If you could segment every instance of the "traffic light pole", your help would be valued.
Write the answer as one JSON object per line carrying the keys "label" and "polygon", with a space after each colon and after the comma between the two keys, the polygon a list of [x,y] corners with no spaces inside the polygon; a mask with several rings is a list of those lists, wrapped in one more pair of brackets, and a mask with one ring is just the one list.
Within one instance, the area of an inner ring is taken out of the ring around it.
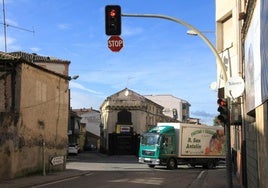
{"label": "traffic light pole", "polygon": [[[220,67],[222,71],[224,81],[227,82],[227,75],[225,66],[217,51],[213,45],[202,32],[197,29],[193,26],[179,19],[172,17],[164,15],[154,14],[128,14],[122,13],[121,16],[130,17],[137,17],[154,18],[158,18],[170,20],[180,24],[195,32],[209,47],[215,56],[217,60],[216,62]],[[230,133],[230,123],[229,121],[226,123],[224,123],[225,128],[226,142],[226,166],[227,180],[228,188],[232,188],[233,187],[232,176],[232,161],[231,152]],[[228,97],[228,104],[230,104],[230,100]]]}
{"label": "traffic light pole", "polygon": [[[233,187],[232,174],[232,158],[231,145],[231,141],[230,124],[230,118],[229,120],[230,114],[228,116],[228,121],[224,124],[225,128],[226,144],[226,165],[227,179],[228,187],[231,188]],[[231,102],[229,97],[227,99],[228,108],[229,110]],[[228,110],[229,111],[228,113],[230,113],[231,112]]]}

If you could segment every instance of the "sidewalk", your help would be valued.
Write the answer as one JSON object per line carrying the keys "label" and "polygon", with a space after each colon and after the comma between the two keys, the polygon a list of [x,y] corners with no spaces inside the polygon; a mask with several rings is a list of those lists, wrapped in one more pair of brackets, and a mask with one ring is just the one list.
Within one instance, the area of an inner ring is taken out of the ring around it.
{"label": "sidewalk", "polygon": [[50,183],[51,182],[58,181],[78,176],[82,176],[90,172],[80,171],[81,170],[66,169],[65,171],[57,172],[50,173],[45,176],[41,175],[37,175],[26,177],[18,178],[10,180],[0,180],[0,187],[3,188],[28,188],[36,186],[42,184]]}

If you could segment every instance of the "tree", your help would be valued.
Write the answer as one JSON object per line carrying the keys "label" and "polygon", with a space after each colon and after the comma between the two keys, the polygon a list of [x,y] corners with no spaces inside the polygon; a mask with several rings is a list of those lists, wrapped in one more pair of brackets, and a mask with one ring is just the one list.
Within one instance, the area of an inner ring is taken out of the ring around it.
{"label": "tree", "polygon": [[215,116],[213,122],[213,126],[221,126],[221,125],[218,121],[218,116]]}

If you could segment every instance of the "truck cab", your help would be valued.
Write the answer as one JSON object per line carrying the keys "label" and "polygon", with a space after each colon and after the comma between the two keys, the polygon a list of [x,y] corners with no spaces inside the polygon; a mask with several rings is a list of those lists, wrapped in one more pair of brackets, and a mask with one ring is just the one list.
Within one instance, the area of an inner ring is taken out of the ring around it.
{"label": "truck cab", "polygon": [[142,135],[141,137],[139,155],[139,162],[142,163],[147,163],[149,167],[153,167],[157,165],[167,165],[168,169],[173,169],[177,167],[176,157],[177,157],[176,145],[175,130],[173,126],[157,126],[153,128],[149,131],[149,132]]}

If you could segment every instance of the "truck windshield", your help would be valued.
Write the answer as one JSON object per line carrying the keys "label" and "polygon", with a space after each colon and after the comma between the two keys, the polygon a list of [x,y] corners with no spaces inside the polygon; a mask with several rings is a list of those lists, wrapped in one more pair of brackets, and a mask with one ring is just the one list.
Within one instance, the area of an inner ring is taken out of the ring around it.
{"label": "truck windshield", "polygon": [[143,136],[142,134],[141,140],[141,144],[144,145],[154,145],[158,144],[159,136],[159,134],[144,134]]}

